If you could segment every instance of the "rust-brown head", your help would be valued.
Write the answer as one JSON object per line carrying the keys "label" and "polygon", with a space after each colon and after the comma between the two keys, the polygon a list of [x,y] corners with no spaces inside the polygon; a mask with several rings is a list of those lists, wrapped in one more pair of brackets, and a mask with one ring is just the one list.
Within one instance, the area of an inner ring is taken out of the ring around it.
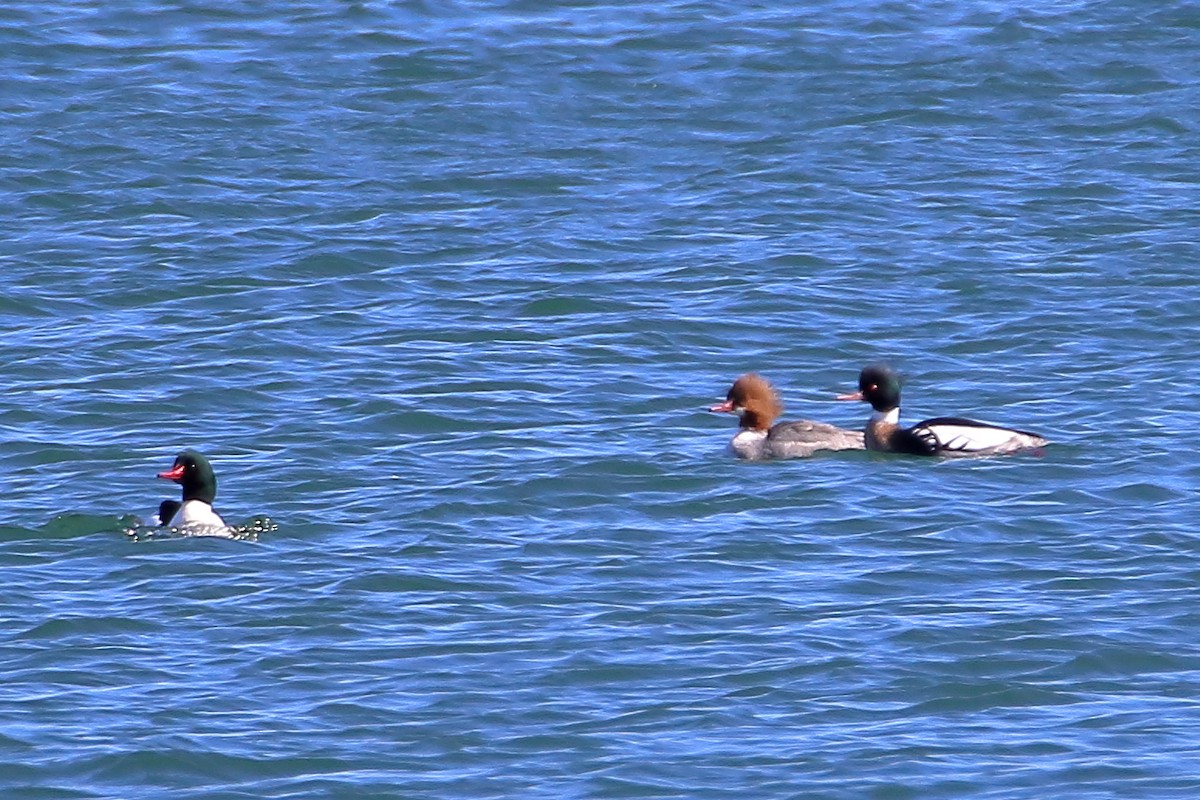
{"label": "rust-brown head", "polygon": [[739,377],[728,391],[725,402],[711,407],[709,411],[735,413],[740,416],[740,427],[759,430],[768,430],[772,423],[783,412],[783,406],[771,384],[764,378],[754,373],[748,373]]}

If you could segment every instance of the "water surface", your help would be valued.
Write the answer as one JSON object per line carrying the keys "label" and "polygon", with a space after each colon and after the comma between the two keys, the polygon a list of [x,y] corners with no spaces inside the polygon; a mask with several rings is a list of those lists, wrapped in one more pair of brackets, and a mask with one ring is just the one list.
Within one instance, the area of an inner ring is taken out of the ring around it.
{"label": "water surface", "polygon": [[[1197,230],[1200,17],[1188,3],[823,3],[800,9],[703,1],[649,6],[519,3],[10,4],[0,12],[0,259],[3,263],[0,554],[7,585],[0,613],[0,790],[13,798],[816,798],[1194,798],[1200,790],[1197,582],[1194,332],[1200,324]],[[830,401],[880,358],[906,374],[905,418],[964,414],[1038,431],[1055,441],[1042,456],[936,462],[852,452],[772,464],[736,464],[724,451],[733,423],[702,410],[749,368],[773,378],[794,416],[861,426],[866,409]],[[267,517],[272,525],[247,541],[128,535],[175,487],[154,479],[185,445],[209,454],[220,476],[219,510],[238,524]]]}

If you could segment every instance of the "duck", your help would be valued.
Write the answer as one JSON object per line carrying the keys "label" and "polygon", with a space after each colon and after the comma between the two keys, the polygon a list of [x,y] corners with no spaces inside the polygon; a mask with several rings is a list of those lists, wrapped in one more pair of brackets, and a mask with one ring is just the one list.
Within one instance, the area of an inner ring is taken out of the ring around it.
{"label": "duck", "polygon": [[756,373],[746,373],[736,379],[727,393],[725,402],[710,407],[710,412],[738,414],[739,418],[739,430],[730,443],[730,449],[739,459],[758,460],[805,457],[810,456],[819,451],[861,450],[865,447],[863,434],[829,424],[804,420],[771,424],[782,414],[783,406],[770,382]]}
{"label": "duck", "polygon": [[179,483],[182,488],[182,501],[165,500],[159,505],[159,522],[172,528],[184,529],[191,533],[201,535],[232,536],[232,529],[213,508],[217,484],[212,466],[205,456],[192,449],[185,449],[178,454],[170,470],[158,473],[157,477]]}
{"label": "duck", "polygon": [[1048,444],[1048,440],[1039,434],[957,417],[941,417],[924,420],[906,429],[899,425],[901,382],[895,372],[885,365],[875,364],[861,370],[858,383],[859,391],[838,396],[837,400],[869,402],[873,410],[864,431],[867,450],[926,456],[982,455],[1004,454],[1039,448]]}

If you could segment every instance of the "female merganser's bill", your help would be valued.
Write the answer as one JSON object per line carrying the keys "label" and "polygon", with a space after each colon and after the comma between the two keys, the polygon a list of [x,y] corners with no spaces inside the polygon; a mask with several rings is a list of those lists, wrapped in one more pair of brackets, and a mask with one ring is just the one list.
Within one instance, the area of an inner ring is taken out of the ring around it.
{"label": "female merganser's bill", "polygon": [[[194,450],[186,449],[177,456],[171,470],[159,473],[159,478],[175,481],[182,486],[182,503],[166,500],[160,506],[160,520],[169,527],[186,529],[193,534],[227,536],[232,535],[230,527],[212,508],[216,493],[216,478],[208,459]],[[163,519],[163,515],[171,511],[169,519]]]}
{"label": "female merganser's bill", "polygon": [[752,460],[805,457],[822,450],[864,449],[864,438],[861,433],[827,424],[804,420],[771,425],[784,409],[770,382],[756,374],[747,372],[736,380],[728,391],[725,402],[711,407],[712,412],[736,413],[739,417],[739,430],[729,446],[738,458]]}
{"label": "female merganser's bill", "polygon": [[962,418],[946,417],[928,419],[906,429],[899,426],[900,381],[892,370],[882,365],[871,365],[860,372],[858,392],[839,396],[838,400],[859,400],[871,403],[873,412],[865,428],[865,446],[870,450],[922,455],[982,455],[1010,453],[1044,446],[1049,442],[1037,434]]}

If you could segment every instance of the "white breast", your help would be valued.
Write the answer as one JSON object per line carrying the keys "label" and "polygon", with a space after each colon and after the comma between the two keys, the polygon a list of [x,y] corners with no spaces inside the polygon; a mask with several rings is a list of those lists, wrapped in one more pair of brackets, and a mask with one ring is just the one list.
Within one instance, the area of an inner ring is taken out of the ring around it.
{"label": "white breast", "polygon": [[753,429],[745,429],[738,432],[731,441],[730,448],[736,456],[743,459],[754,460],[765,458],[765,442],[767,438],[767,432]]}
{"label": "white breast", "polygon": [[187,500],[181,507],[169,523],[172,528],[183,529],[188,535],[233,537],[233,531],[221,517],[213,509],[209,504],[201,500]]}

